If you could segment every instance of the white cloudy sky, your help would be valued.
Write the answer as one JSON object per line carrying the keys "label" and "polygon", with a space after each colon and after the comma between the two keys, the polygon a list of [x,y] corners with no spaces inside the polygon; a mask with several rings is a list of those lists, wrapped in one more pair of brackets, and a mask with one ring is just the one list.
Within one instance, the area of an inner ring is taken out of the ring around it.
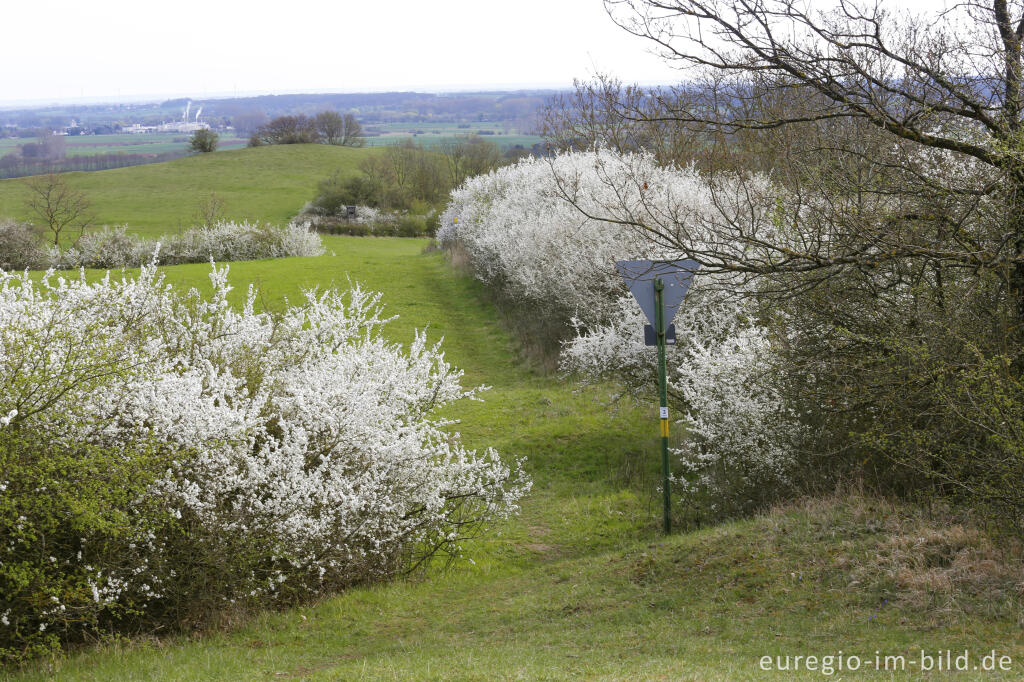
{"label": "white cloudy sky", "polygon": [[675,73],[649,51],[648,44],[616,27],[606,15],[600,0],[518,0],[510,3],[485,0],[385,0],[381,2],[342,0],[242,0],[94,1],[14,0],[3,5],[5,66],[0,71],[0,104],[144,95],[193,96],[306,91],[437,90],[488,87],[563,86],[601,70],[628,80],[652,83],[678,81]]}

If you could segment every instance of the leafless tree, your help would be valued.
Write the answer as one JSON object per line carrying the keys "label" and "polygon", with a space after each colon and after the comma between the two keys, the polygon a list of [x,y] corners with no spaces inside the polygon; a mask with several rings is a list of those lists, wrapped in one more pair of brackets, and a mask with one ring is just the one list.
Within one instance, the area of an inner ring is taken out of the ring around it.
{"label": "leafless tree", "polygon": [[460,138],[445,139],[440,143],[439,148],[444,157],[447,170],[452,186],[458,186],[466,178],[465,162],[466,150],[466,146]]}
{"label": "leafless tree", "polygon": [[502,163],[502,154],[500,148],[493,143],[477,135],[469,135],[446,139],[439,146],[440,150],[444,157],[451,187],[457,187],[468,177],[488,172]]}
{"label": "leafless tree", "polygon": [[195,223],[207,228],[212,228],[224,219],[226,202],[219,196],[215,192],[211,191],[208,196],[201,199],[197,202],[196,208],[192,216]]}
{"label": "leafless tree", "polygon": [[[719,237],[711,248],[687,238],[691,231],[670,216],[661,224],[642,223],[626,213],[618,219],[716,269],[752,273],[817,273],[825,280],[834,269],[879,268],[888,263],[918,263],[931,268],[994,273],[1004,284],[1019,327],[1024,327],[1024,138],[1022,134],[1022,49],[1024,10],[1019,1],[996,0],[954,4],[944,11],[917,15],[878,3],[841,0],[829,7],[793,0],[605,0],[609,13],[625,30],[653,41],[664,58],[680,66],[687,81],[669,96],[613,101],[613,113],[626,123],[666,123],[735,141],[748,134],[797,129],[824,143],[819,152],[836,160],[839,166],[817,165],[813,172],[795,173],[777,236],[751,228],[751,214],[767,215],[777,196],[721,197],[726,205],[745,200],[749,210],[725,212],[717,222],[703,227]],[[813,178],[820,188],[840,176],[844,184],[823,195],[800,183]],[[835,171],[856,158],[864,161],[852,177]],[[874,184],[860,172],[866,169],[882,181]]]}
{"label": "leafless tree", "polygon": [[62,234],[70,230],[78,231],[79,236],[95,219],[89,212],[90,202],[83,192],[72,189],[61,175],[51,174],[33,176],[23,182],[29,193],[25,204],[34,217],[41,221],[53,236],[53,244],[59,246]]}
{"label": "leafless tree", "polygon": [[[917,15],[881,0],[817,2],[790,0],[606,0],[606,9],[624,29],[652,41],[664,58],[680,68],[682,83],[670,89],[617,91],[601,82],[587,85],[578,105],[577,129],[612,147],[651,149],[665,163],[689,160],[664,154],[642,136],[647,127],[663,125],[697,141],[692,159],[709,180],[714,211],[646,199],[643,173],[632,173],[634,204],[610,203],[600,216],[641,232],[668,253],[691,256],[704,264],[703,273],[731,272],[728,285],[745,278],[752,292],[773,297],[758,314],[772,338],[782,398],[814,437],[800,448],[801,472],[811,489],[817,472],[844,471],[895,492],[931,490],[992,507],[1000,518],[1024,526],[1024,497],[1014,483],[1024,471],[1020,437],[1024,400],[1024,143],[1022,112],[1024,5],[1020,0],[974,0]],[[574,201],[571,178],[564,179],[563,195]]]}
{"label": "leafless tree", "polygon": [[336,145],[341,143],[345,130],[345,123],[342,115],[335,111],[324,111],[316,115],[314,123],[322,141],[327,144],[332,145]]}
{"label": "leafless tree", "polygon": [[464,140],[466,149],[464,166],[467,177],[486,173],[502,164],[502,152],[498,145],[478,135],[472,135]]}
{"label": "leafless tree", "polygon": [[[539,115],[538,130],[549,146],[556,150],[585,149],[598,145],[621,152],[635,151],[643,149],[653,152],[662,163],[685,163],[693,159],[694,152],[704,144],[703,140],[698,141],[696,133],[663,117],[665,99],[679,97],[682,91],[667,89],[648,90],[634,85],[625,85],[617,79],[605,74],[599,74],[591,81],[575,80],[573,92],[558,94],[547,100]],[[630,117],[622,116],[623,112],[630,112]]]}
{"label": "leafless tree", "polygon": [[305,115],[291,116],[287,115],[275,118],[253,133],[253,139],[259,144],[273,145],[280,144],[303,144],[320,142],[320,136],[316,126],[315,120]]}
{"label": "leafless tree", "polygon": [[363,134],[361,125],[354,115],[350,113],[346,113],[342,118],[342,126],[340,139],[338,143],[343,146],[360,147],[365,146],[366,140]]}
{"label": "leafless tree", "polygon": [[385,152],[394,185],[402,191],[406,188],[414,171],[415,158],[421,150],[408,138],[399,143],[387,146]]}

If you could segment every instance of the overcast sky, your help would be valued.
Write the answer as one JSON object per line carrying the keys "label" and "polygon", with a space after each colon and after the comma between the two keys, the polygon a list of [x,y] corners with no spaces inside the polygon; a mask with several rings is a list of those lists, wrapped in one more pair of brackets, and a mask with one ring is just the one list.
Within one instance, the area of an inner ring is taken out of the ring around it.
{"label": "overcast sky", "polygon": [[5,64],[0,72],[0,104],[136,97],[204,96],[313,91],[449,90],[483,88],[560,87],[601,70],[631,82],[661,83],[678,81],[677,74],[649,52],[648,43],[621,30],[605,14],[601,0],[519,0],[513,3],[484,0],[395,0],[376,2],[341,0],[233,0],[182,0],[166,2],[15,0],[3,6]]}

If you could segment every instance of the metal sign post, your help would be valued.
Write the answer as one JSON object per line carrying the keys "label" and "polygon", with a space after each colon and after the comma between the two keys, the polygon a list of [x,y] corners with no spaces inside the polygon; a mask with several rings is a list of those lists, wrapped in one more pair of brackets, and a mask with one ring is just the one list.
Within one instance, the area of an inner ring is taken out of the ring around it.
{"label": "metal sign post", "polygon": [[637,260],[617,262],[616,266],[631,291],[654,328],[657,351],[659,391],[659,415],[662,469],[663,505],[663,527],[666,534],[671,533],[670,473],[668,447],[669,427],[667,393],[666,349],[669,325],[689,289],[694,274],[699,267],[698,262],[687,260],[670,262],[662,261]]}
{"label": "metal sign post", "polygon": [[663,483],[663,523],[665,535],[671,533],[671,512],[669,482],[670,473],[669,468],[668,442],[669,432],[667,393],[666,346],[666,327],[664,317],[664,281],[659,277],[654,282],[656,313],[656,324],[659,390],[659,410]]}

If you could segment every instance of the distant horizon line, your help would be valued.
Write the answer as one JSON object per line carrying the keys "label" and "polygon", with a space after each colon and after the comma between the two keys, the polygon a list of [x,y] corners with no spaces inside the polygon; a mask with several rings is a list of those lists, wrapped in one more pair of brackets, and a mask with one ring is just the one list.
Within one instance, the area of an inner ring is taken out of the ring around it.
{"label": "distant horizon line", "polygon": [[[342,89],[249,90],[245,91],[207,93],[199,96],[182,93],[158,93],[123,95],[105,95],[58,98],[30,98],[19,100],[0,100],[0,110],[15,110],[28,107],[37,108],[46,108],[73,105],[140,104],[164,101],[172,99],[189,99],[195,101],[273,96],[332,94],[369,94],[404,93],[441,95],[492,92],[516,92],[532,90],[555,91],[572,89],[573,83],[523,83],[519,84],[482,84],[451,86],[434,85],[414,87],[400,87],[356,90]],[[665,85],[653,81],[635,83],[642,86]]]}

